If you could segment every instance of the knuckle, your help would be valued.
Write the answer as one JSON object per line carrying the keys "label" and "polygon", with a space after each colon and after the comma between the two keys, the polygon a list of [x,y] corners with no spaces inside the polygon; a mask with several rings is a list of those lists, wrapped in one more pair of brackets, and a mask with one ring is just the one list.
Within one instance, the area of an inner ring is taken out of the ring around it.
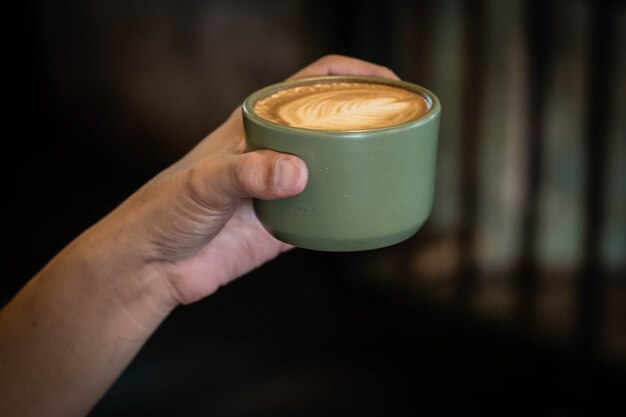
{"label": "knuckle", "polygon": [[263,156],[262,152],[250,152],[244,154],[235,162],[234,177],[233,179],[237,187],[243,190],[252,190],[271,185],[271,177],[268,173],[266,160]]}
{"label": "knuckle", "polygon": [[334,62],[342,59],[343,58],[341,55],[335,54],[328,54],[319,59],[321,60],[319,61],[326,62]]}
{"label": "knuckle", "polygon": [[231,180],[235,188],[240,189],[246,189],[249,181],[250,173],[249,165],[255,163],[246,153],[239,158],[235,160],[232,170],[230,172],[231,176]]}

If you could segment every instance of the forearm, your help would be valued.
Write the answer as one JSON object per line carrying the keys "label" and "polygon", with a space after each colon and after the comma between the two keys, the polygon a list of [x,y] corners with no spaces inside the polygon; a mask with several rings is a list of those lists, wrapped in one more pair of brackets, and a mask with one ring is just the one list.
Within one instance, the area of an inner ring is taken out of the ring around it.
{"label": "forearm", "polygon": [[82,235],[59,254],[21,290],[19,294],[0,312],[0,416],[76,416],[85,415],[101,397],[128,364],[152,333],[175,306],[168,298],[164,280],[159,269],[125,257],[129,250],[123,243],[111,245],[111,236],[103,237],[97,226]]}
{"label": "forearm", "polygon": [[[306,185],[308,174],[304,162],[295,156],[266,150],[244,153],[244,133],[240,111],[235,111],[227,121],[206,138],[180,161],[153,179],[102,221],[79,237],[48,264],[0,313],[0,416],[78,416],[86,414],[123,370],[160,323],[176,305],[190,303],[212,294],[220,287],[291,247],[271,237],[255,216],[250,199],[277,199],[298,195]],[[296,74],[293,78],[339,74],[355,74],[398,78],[388,69],[347,57],[326,56]],[[287,160],[289,170],[279,169],[279,162]]]}

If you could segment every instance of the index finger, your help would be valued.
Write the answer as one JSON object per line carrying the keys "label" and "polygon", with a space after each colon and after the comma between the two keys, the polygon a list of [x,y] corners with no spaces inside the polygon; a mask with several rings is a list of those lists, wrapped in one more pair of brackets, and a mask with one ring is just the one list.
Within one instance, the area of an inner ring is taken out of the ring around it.
{"label": "index finger", "polygon": [[289,80],[318,76],[337,75],[348,75],[375,76],[392,79],[399,80],[399,77],[387,67],[382,66],[358,59],[340,55],[328,55],[319,59],[290,77]]}

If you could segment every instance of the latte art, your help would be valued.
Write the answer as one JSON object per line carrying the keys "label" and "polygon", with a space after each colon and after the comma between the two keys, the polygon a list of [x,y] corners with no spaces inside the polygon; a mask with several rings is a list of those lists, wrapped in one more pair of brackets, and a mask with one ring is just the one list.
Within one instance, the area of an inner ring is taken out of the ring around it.
{"label": "latte art", "polygon": [[422,96],[403,88],[381,84],[362,82],[328,82],[295,87],[283,90],[261,99],[254,104],[254,112],[261,117],[273,122],[294,127],[334,131],[346,131],[376,129],[398,125],[414,120],[428,111],[428,104]]}

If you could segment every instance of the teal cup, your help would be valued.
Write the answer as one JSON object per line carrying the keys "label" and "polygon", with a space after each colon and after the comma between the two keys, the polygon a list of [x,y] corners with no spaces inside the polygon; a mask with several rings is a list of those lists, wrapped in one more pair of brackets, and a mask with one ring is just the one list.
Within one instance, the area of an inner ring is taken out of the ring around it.
{"label": "teal cup", "polygon": [[[278,200],[253,200],[255,213],[268,232],[281,241],[303,248],[324,251],[356,251],[380,248],[401,242],[414,235],[430,215],[433,203],[439,126],[441,108],[437,97],[425,88],[406,82],[379,78],[350,76],[329,76],[283,82],[256,91],[244,101],[242,110],[246,137],[246,151],[265,149],[297,155],[306,163],[309,173],[307,186],[300,195]],[[283,89],[296,86],[331,81],[354,81],[384,84],[404,88],[422,95],[428,104],[428,111],[417,119],[391,127],[354,131],[328,131],[291,127],[269,121],[255,114],[253,110],[256,101]]]}

